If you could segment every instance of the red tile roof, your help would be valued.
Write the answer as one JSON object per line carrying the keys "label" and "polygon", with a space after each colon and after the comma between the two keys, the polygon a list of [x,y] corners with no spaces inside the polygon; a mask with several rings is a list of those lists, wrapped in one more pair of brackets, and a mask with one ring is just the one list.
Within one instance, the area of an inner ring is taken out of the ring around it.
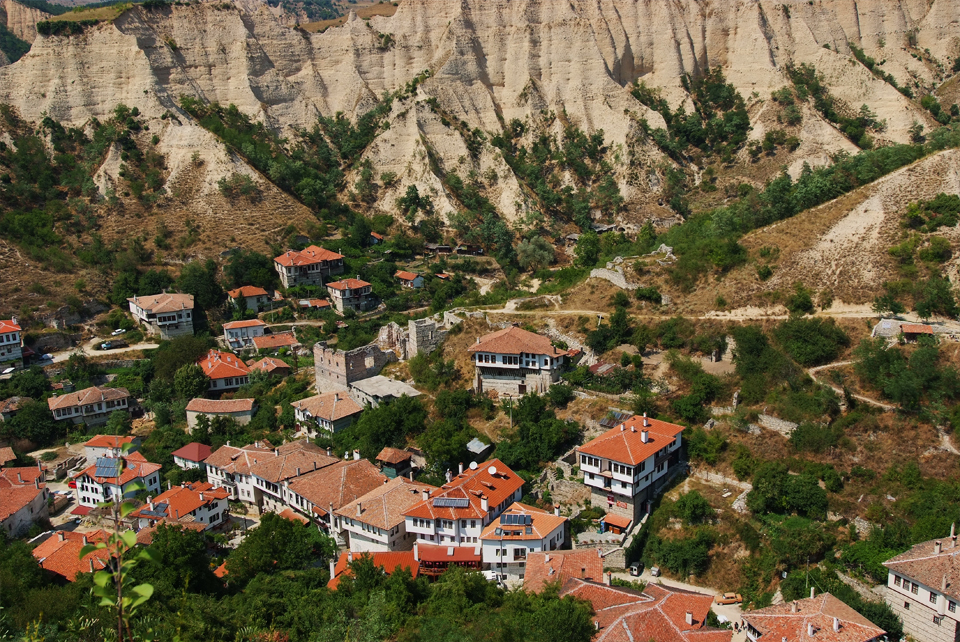
{"label": "red tile roof", "polygon": [[314,513],[322,517],[327,517],[331,505],[335,511],[350,502],[383,485],[388,478],[366,459],[339,461],[337,463],[303,475],[290,482],[289,489],[314,505]]}
{"label": "red tile roof", "polygon": [[212,453],[204,463],[227,473],[238,473],[247,474],[251,466],[275,456],[273,447],[269,442],[265,441],[239,448],[227,445],[223,446]]}
{"label": "red tile roof", "polygon": [[275,258],[275,262],[285,267],[311,265],[325,261],[331,261],[344,258],[343,255],[325,249],[314,245],[312,245],[300,251],[291,250]]}
{"label": "red tile roof", "polygon": [[137,296],[127,299],[128,302],[133,302],[138,307],[146,312],[157,314],[162,313],[178,312],[182,310],[192,310],[194,306],[194,296],[189,294],[169,293],[161,293],[161,294],[145,296]]}
{"label": "red tile roof", "polygon": [[227,294],[229,297],[234,299],[239,297],[268,296],[268,292],[262,288],[254,286],[241,286],[241,287],[228,291]]}
{"label": "red tile roof", "polygon": [[[809,627],[813,627],[815,635],[814,639],[826,642],[868,642],[883,636],[885,632],[856,611],[829,593],[825,593],[818,596],[777,605],[741,614],[742,619],[759,632],[764,639],[776,640],[785,638],[789,640],[807,639]],[[834,630],[835,621],[839,630]],[[797,611],[792,612],[795,604]]]}
{"label": "red tile roof", "polygon": [[40,495],[44,494],[45,484],[40,484],[39,489],[35,486],[26,485],[12,486],[0,486],[0,524],[13,515],[29,505]]}
{"label": "red tile roof", "polygon": [[405,271],[398,271],[395,273],[395,277],[403,281],[412,281],[419,277],[419,275],[411,272]]}
{"label": "red tile roof", "polygon": [[412,454],[406,451],[390,447],[384,447],[382,451],[377,455],[376,460],[389,464],[396,464],[412,459]]}
{"label": "red tile roof", "polygon": [[331,306],[330,302],[325,299],[303,299],[298,301],[299,307],[304,308],[326,308]]}
{"label": "red tile roof", "polygon": [[266,373],[271,373],[280,370],[291,371],[291,366],[279,359],[270,357],[266,357],[249,365],[251,371],[262,371]]}
{"label": "red tile roof", "polygon": [[125,444],[134,443],[134,437],[130,436],[98,435],[85,442],[84,447],[99,448],[113,448],[117,449],[122,448]]}
{"label": "red tile roof", "polygon": [[612,526],[624,529],[628,528],[632,521],[631,519],[613,514],[608,514],[603,517],[601,521]]}
{"label": "red tile roof", "polygon": [[20,326],[12,320],[0,320],[0,333],[18,332],[22,330]]}
{"label": "red tile roof", "polygon": [[163,519],[153,525],[142,528],[137,532],[137,544],[144,546],[150,546],[153,542],[153,537],[161,524],[183,530],[192,530],[202,532],[206,530],[207,524],[191,521],[180,521],[180,522]]}
{"label": "red tile roof", "polygon": [[603,576],[603,559],[599,550],[587,549],[570,550],[545,552],[529,552],[527,558],[523,590],[535,593],[541,591],[547,583],[558,582],[561,586],[568,578],[577,578],[601,581]]}
{"label": "red tile roof", "polygon": [[11,461],[15,461],[17,457],[11,447],[4,447],[0,449],[0,467]]}
{"label": "red tile roof", "polygon": [[552,346],[550,338],[531,332],[527,331],[515,326],[507,328],[481,337],[478,342],[468,347],[468,352],[484,352],[502,354],[519,354],[523,353],[556,357],[562,356],[567,353]]}
{"label": "red tile roof", "polygon": [[87,476],[94,480],[100,484],[108,483],[113,485],[122,486],[136,479],[140,479],[145,478],[151,474],[158,471],[163,467],[159,464],[151,463],[144,460],[142,456],[134,453],[123,458],[124,466],[119,477],[98,477],[95,475],[96,469],[96,465],[91,465],[75,476],[75,480]]}
{"label": "red tile roof", "polygon": [[232,329],[239,329],[253,327],[266,327],[266,324],[262,321],[258,319],[253,319],[251,320],[247,320],[231,322],[224,324],[223,327],[225,330]]}
{"label": "red tile roof", "polygon": [[197,398],[193,398],[187,405],[185,410],[189,412],[193,412],[205,414],[214,414],[244,412],[252,412],[256,400],[248,398],[244,399],[212,400]]}
{"label": "red tile roof", "polygon": [[[672,444],[685,427],[654,419],[637,416],[633,416],[620,425],[613,428],[578,448],[579,452],[593,456],[631,465],[637,465],[654,455],[663,448]],[[643,431],[649,432],[646,444],[643,440]]]}
{"label": "red tile roof", "polygon": [[363,412],[363,408],[358,405],[346,392],[331,392],[310,397],[291,403],[292,408],[306,412],[311,416],[333,422],[355,414]]}
{"label": "red tile roof", "polygon": [[437,490],[434,486],[415,482],[403,477],[397,477],[336,510],[336,514],[342,517],[357,520],[365,524],[388,531],[404,522],[403,511],[422,500],[422,492]]}
{"label": "red tile roof", "polygon": [[421,542],[415,542],[415,552],[418,558],[422,562],[472,562],[477,563],[481,562],[482,558],[479,546],[446,546],[425,544]]}
{"label": "red tile roof", "polygon": [[202,462],[208,458],[212,452],[211,447],[197,442],[192,442],[173,452],[172,456],[177,457],[194,462]]}
{"label": "red tile roof", "polygon": [[303,516],[298,514],[292,509],[288,507],[279,513],[279,516],[292,521],[297,522],[303,525],[306,525],[310,523],[309,519]]}
{"label": "red tile roof", "polygon": [[[589,601],[592,605],[599,628],[593,639],[598,642],[627,642],[635,640],[655,640],[659,642],[730,642],[734,631],[706,628],[704,624],[713,600],[712,596],[657,584],[648,584],[642,593],[624,588],[608,586],[577,578],[566,579],[561,589],[561,596],[571,595]],[[686,613],[691,613],[692,624],[686,624]]]}
{"label": "red tile roof", "polygon": [[411,573],[412,577],[416,578],[419,574],[419,563],[415,558],[412,551],[397,552],[353,553],[343,552],[340,556],[335,566],[334,575],[329,581],[327,587],[335,591],[341,578],[347,576],[352,576],[352,571],[349,566],[350,562],[365,556],[371,558],[374,565],[384,570],[387,575],[392,574],[398,568],[408,569]]}
{"label": "red tile roof", "polygon": [[12,467],[0,469],[0,488],[5,488],[21,486],[28,486],[35,487],[37,479],[42,485],[45,480],[45,474],[44,470],[35,466],[28,466],[26,467]]}
{"label": "red tile roof", "polygon": [[[883,563],[889,570],[899,575],[904,576],[935,589],[940,589],[945,576],[947,581],[946,590],[940,591],[956,601],[960,601],[960,549],[950,537],[942,540],[932,540],[914,545],[911,549],[892,558]],[[936,545],[939,541],[940,553],[936,552]]]}
{"label": "red tile roof", "polygon": [[933,329],[930,325],[918,324],[901,324],[900,328],[902,333],[919,334],[934,334]]}
{"label": "red tile roof", "polygon": [[[480,538],[481,540],[537,541],[544,540],[567,521],[565,517],[557,516],[552,513],[538,508],[515,502],[484,529]],[[530,533],[526,532],[526,526],[502,526],[503,515],[526,515],[530,517]],[[502,530],[501,534],[497,534],[498,529]]]}
{"label": "red tile roof", "polygon": [[227,567],[227,563],[223,562],[221,565],[216,568],[213,572],[215,576],[221,579],[228,575]]}
{"label": "red tile roof", "polygon": [[384,236],[380,234],[375,232],[371,232],[370,234],[375,238],[382,241],[384,238]]}
{"label": "red tile roof", "polygon": [[101,570],[107,567],[105,561],[109,556],[108,549],[99,549],[88,554],[81,559],[79,553],[85,544],[84,536],[90,544],[107,541],[109,535],[106,531],[98,530],[89,533],[58,531],[35,548],[32,553],[42,568],[62,576],[70,581],[75,581],[77,574],[91,572],[91,563],[93,570]]}
{"label": "red tile roof", "polygon": [[232,354],[211,349],[207,355],[197,362],[204,372],[206,376],[212,379],[223,379],[231,377],[245,376],[249,374],[249,368],[239,358]]}
{"label": "red tile roof", "polygon": [[[208,482],[185,483],[181,486],[174,486],[152,499],[152,508],[150,503],[146,503],[131,513],[131,517],[156,521],[177,521],[188,520],[192,513],[198,509],[229,497],[227,490],[223,488],[215,488]],[[166,509],[161,508],[160,504],[166,504]]]}
{"label": "red tile roof", "polygon": [[[467,470],[462,474],[455,476],[451,481],[432,493],[430,499],[421,502],[404,513],[405,516],[429,519],[445,518],[450,520],[469,518],[483,518],[487,511],[482,511],[481,496],[487,497],[490,511],[511,497],[523,486],[523,480],[499,460],[495,459],[478,466],[476,470]],[[463,508],[434,506],[434,500],[440,498],[467,499],[467,506]]]}
{"label": "red tile roof", "polygon": [[370,286],[371,284],[362,280],[352,278],[348,278],[340,281],[326,284],[328,288],[332,288],[337,290],[354,289]]}
{"label": "red tile roof", "polygon": [[278,483],[288,480],[293,480],[313,471],[317,471],[339,463],[339,459],[328,455],[316,445],[305,439],[280,446],[274,452],[274,456],[261,459],[249,467],[248,473],[271,483]]}
{"label": "red tile roof", "polygon": [[85,389],[53,397],[47,399],[48,407],[53,410],[77,406],[81,406],[99,402],[112,401],[120,400],[131,396],[125,388],[108,388],[95,386]]}
{"label": "red tile roof", "polygon": [[265,349],[294,346],[299,343],[291,331],[282,333],[271,334],[252,338],[252,342],[257,349]]}

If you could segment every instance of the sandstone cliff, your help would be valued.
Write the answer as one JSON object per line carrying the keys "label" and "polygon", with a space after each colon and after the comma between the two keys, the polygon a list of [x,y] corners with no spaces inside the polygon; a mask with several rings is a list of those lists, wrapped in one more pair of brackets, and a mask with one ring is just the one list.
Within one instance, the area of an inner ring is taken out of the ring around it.
{"label": "sandstone cliff", "polygon": [[35,8],[25,6],[13,0],[3,0],[0,4],[0,21],[17,37],[29,43],[33,43],[37,36],[36,23],[48,19],[50,14]]}

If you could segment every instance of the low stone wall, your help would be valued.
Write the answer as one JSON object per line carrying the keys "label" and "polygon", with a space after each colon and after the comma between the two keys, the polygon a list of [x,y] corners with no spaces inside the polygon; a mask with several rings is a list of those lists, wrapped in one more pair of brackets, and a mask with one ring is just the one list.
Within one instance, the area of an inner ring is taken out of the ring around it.
{"label": "low stone wall", "polygon": [[765,414],[760,414],[758,420],[759,425],[770,430],[777,432],[788,438],[798,426],[798,424],[784,420]]}

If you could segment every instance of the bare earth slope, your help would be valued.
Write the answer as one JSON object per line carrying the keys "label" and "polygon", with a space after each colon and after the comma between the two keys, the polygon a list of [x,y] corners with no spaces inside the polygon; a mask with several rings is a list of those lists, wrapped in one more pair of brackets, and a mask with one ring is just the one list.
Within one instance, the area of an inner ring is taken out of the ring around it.
{"label": "bare earth slope", "polygon": [[1,0],[0,5],[0,20],[15,36],[29,43],[33,43],[37,36],[36,23],[49,18],[50,14],[35,8],[20,4],[14,0]]}

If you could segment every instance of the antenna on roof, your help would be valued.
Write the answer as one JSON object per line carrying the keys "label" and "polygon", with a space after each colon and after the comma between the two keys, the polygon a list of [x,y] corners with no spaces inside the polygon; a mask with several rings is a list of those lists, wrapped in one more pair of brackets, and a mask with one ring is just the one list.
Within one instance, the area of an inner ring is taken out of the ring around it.
{"label": "antenna on roof", "polygon": [[487,472],[492,476],[497,474],[497,469],[495,465],[492,465],[488,467]]}

